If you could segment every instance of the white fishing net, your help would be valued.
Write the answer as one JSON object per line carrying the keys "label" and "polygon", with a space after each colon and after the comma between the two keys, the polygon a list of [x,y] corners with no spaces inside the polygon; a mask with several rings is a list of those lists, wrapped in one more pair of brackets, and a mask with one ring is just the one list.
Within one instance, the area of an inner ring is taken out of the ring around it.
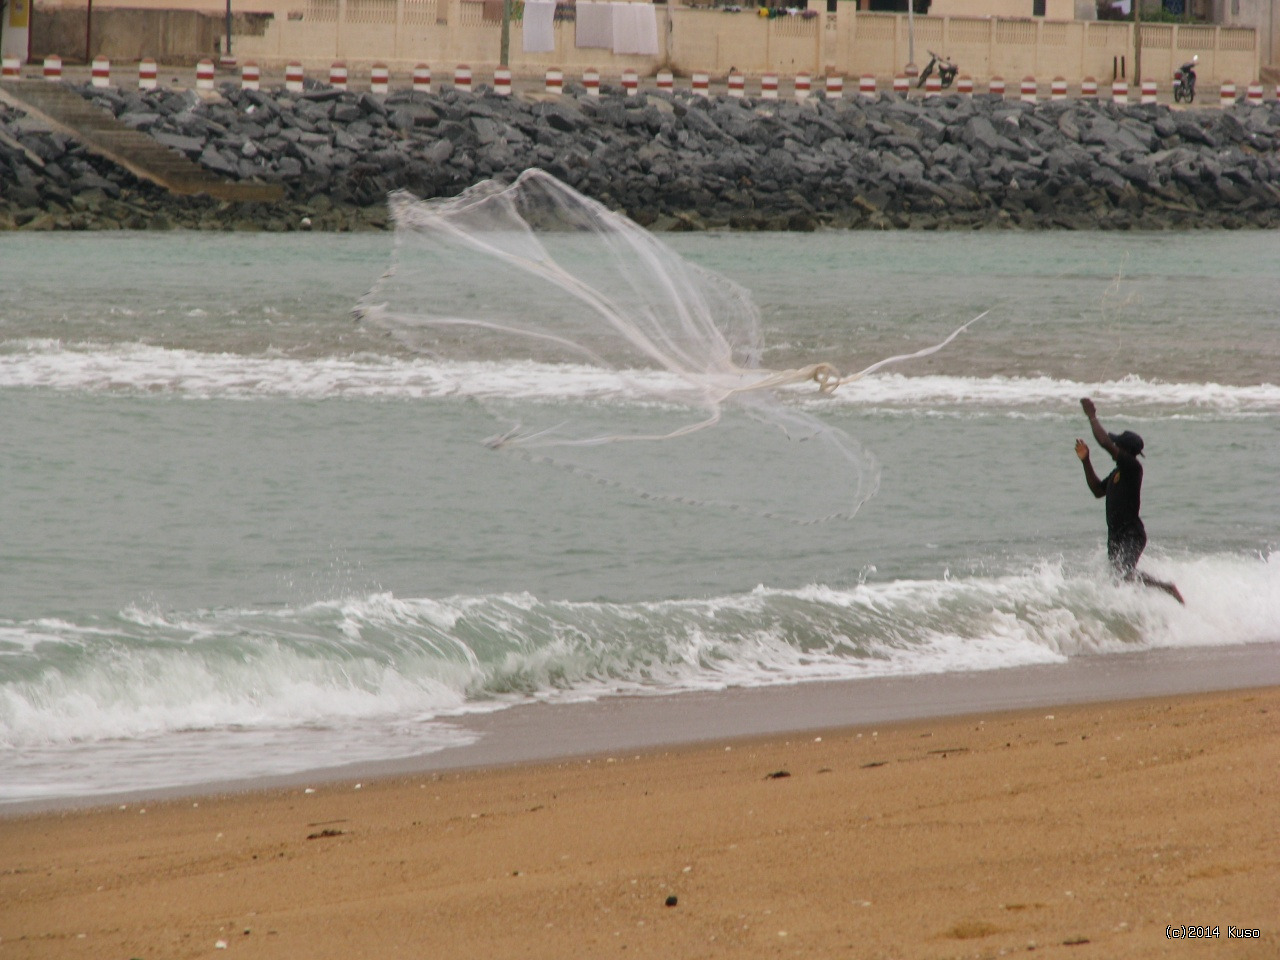
{"label": "white fishing net", "polygon": [[[846,378],[826,362],[780,372],[761,368],[760,317],[746,289],[685,260],[640,226],[579,194],[543,171],[529,170],[511,184],[486,181],[453,198],[423,201],[401,191],[388,198],[396,232],[394,262],[357,306],[356,318],[439,362],[441,375],[457,378],[458,394],[478,401],[499,420],[498,432],[483,439],[492,447],[627,489],[638,496],[724,506],[805,523],[850,516],[877,490],[877,461],[846,431],[812,414],[802,402],[904,357],[890,358]],[[947,341],[908,356],[925,356],[951,341]],[[818,389],[794,389],[811,380]]]}

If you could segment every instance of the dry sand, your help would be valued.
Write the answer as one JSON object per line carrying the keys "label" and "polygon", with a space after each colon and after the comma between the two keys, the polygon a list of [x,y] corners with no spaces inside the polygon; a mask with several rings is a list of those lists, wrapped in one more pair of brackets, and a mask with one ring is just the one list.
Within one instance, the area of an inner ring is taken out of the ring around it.
{"label": "dry sand", "polygon": [[[351,958],[803,957],[874,958],[992,957],[1011,954],[1080,958],[1276,958],[1280,943],[1280,687],[919,721],[509,768],[434,774],[217,797],[188,798],[0,819],[0,958]],[[1183,942],[1166,938],[1168,925],[1207,925],[1217,938]],[[1231,938],[1232,929],[1260,930],[1260,939]]]}

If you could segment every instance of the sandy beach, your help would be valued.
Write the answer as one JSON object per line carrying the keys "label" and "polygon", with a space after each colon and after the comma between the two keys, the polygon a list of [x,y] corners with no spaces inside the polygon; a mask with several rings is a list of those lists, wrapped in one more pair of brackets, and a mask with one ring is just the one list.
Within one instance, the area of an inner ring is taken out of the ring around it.
{"label": "sandy beach", "polygon": [[[1280,768],[1280,686],[917,720],[470,771],[453,771],[10,816],[0,822],[0,957],[26,958],[349,957],[991,957],[1020,953],[1054,957],[1275,957],[1280,949],[1275,893],[1280,887],[1280,841],[1274,828]],[[1216,935],[1181,944],[1169,935],[1197,925]]]}

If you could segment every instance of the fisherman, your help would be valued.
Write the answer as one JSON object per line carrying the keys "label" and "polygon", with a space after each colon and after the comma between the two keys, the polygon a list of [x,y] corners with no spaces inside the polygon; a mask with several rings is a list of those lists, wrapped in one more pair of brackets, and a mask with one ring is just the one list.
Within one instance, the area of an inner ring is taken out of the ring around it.
{"label": "fisherman", "polygon": [[1089,488],[1096,498],[1106,498],[1106,514],[1108,529],[1108,557],[1118,575],[1126,581],[1134,581],[1163,590],[1180,603],[1186,603],[1174,583],[1161,581],[1137,571],[1136,567],[1147,541],[1144,525],[1139,517],[1143,468],[1137,458],[1142,454],[1144,443],[1139,435],[1131,431],[1110,435],[1098,421],[1095,406],[1090,398],[1082,398],[1081,405],[1089,421],[1094,438],[1112,457],[1117,465],[1104,481],[1099,479],[1091,463],[1089,448],[1083,439],[1076,439],[1076,454],[1082,463]]}

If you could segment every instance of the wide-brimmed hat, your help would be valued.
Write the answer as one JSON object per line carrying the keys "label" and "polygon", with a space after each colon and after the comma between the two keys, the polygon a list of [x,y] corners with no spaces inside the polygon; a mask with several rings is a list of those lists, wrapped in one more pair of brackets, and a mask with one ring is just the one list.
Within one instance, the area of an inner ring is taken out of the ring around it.
{"label": "wide-brimmed hat", "polygon": [[1110,438],[1118,447],[1134,456],[1143,455],[1144,442],[1141,436],[1132,431],[1124,431],[1123,433],[1117,434],[1109,434]]}

